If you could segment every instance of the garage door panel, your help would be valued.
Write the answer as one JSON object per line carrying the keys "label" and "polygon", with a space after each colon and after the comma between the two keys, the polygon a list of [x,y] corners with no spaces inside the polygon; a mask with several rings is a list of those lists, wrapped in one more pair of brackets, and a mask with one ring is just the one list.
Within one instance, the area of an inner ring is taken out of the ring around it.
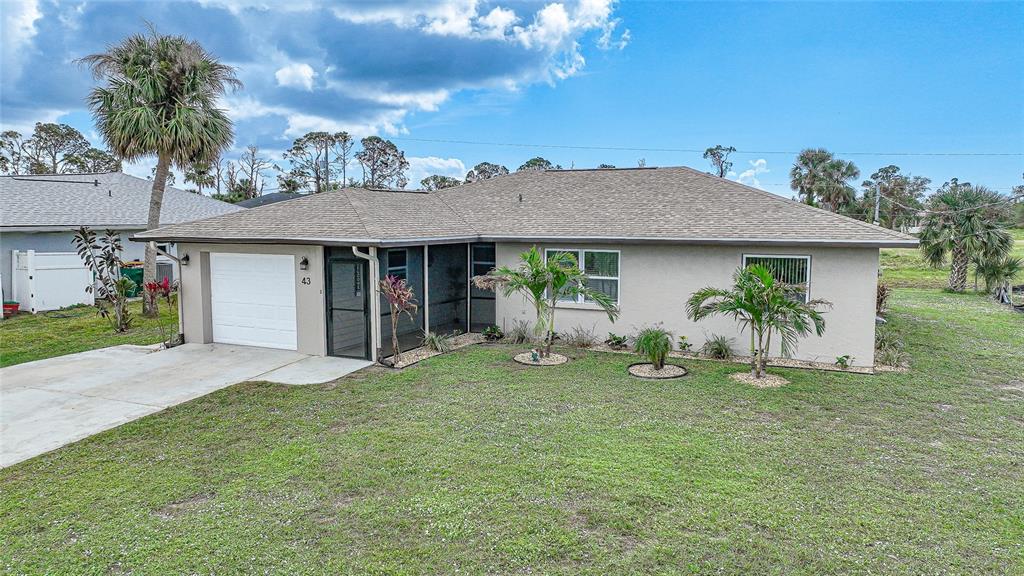
{"label": "garage door panel", "polygon": [[212,326],[214,342],[288,349],[297,349],[294,257],[289,255],[210,253]]}

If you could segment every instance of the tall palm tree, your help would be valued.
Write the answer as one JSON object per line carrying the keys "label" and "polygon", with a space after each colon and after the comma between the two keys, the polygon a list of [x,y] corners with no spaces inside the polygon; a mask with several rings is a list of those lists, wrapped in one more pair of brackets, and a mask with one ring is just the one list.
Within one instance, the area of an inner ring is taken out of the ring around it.
{"label": "tall palm tree", "polygon": [[[233,68],[220,63],[198,43],[181,36],[161,35],[151,26],[148,34],[135,34],[108,48],[106,52],[89,55],[77,61],[90,68],[95,79],[104,83],[90,91],[87,101],[105,143],[114,154],[128,161],[156,155],[157,161],[150,200],[147,229],[159,227],[162,201],[168,174],[172,166],[184,168],[193,163],[214,161],[233,142],[233,126],[225,112],[217,107],[218,99],[228,91],[242,87]],[[156,252],[147,244],[145,255],[144,282],[154,281],[156,274]]]}
{"label": "tall palm tree", "polygon": [[934,267],[943,265],[948,253],[951,262],[948,286],[951,291],[962,292],[966,289],[968,267],[972,258],[980,256],[987,260],[999,259],[1007,256],[1013,244],[1012,236],[1000,226],[1009,205],[1004,197],[982,186],[974,186],[954,179],[942,186],[929,200],[928,209],[920,236],[920,246],[925,259]]}
{"label": "tall palm tree", "polygon": [[856,198],[856,191],[848,182],[859,177],[861,173],[853,162],[838,159],[834,159],[826,164],[824,171],[824,178],[820,186],[819,194],[822,206],[833,212],[838,212],[846,206],[853,203]]}
{"label": "tall palm tree", "polygon": [[581,296],[594,303],[606,313],[610,321],[614,322],[619,313],[614,301],[604,293],[586,287],[587,276],[579,267],[576,256],[570,253],[559,253],[551,255],[545,260],[536,246],[520,255],[520,264],[516,267],[502,266],[483,276],[474,277],[474,283],[481,289],[496,290],[500,288],[506,297],[517,293],[523,296],[534,306],[536,314],[535,330],[544,340],[543,356],[550,355],[554,332],[554,323],[556,306],[559,299],[567,297],[577,298]]}
{"label": "tall palm tree", "polygon": [[795,191],[803,202],[810,205],[814,205],[818,193],[826,179],[828,165],[833,159],[832,154],[824,149],[819,148],[815,149],[805,149],[798,156],[790,172],[791,184],[791,189]]}
{"label": "tall palm tree", "polygon": [[722,315],[732,317],[740,323],[742,329],[749,329],[751,333],[751,373],[756,378],[761,378],[764,374],[773,334],[779,334],[782,355],[788,356],[799,338],[809,335],[812,331],[820,336],[824,333],[825,323],[819,308],[831,306],[829,302],[822,300],[812,300],[805,303],[798,297],[802,292],[803,288],[778,282],[767,267],[755,264],[737,270],[734,275],[734,286],[729,289],[705,287],[692,294],[686,305],[687,317],[695,321],[714,315]]}

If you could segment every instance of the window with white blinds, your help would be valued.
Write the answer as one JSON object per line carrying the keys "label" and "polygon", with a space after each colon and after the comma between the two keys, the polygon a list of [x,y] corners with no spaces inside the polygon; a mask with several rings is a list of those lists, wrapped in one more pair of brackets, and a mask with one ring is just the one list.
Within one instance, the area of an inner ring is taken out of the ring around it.
{"label": "window with white blinds", "polygon": [[[587,286],[593,290],[604,293],[617,304],[619,300],[619,267],[620,253],[616,251],[603,250],[547,249],[544,257],[549,258],[558,253],[568,253],[574,256],[578,264],[587,275]],[[567,296],[559,298],[560,301],[582,303],[592,303],[593,299],[581,297]]]}
{"label": "window with white blinds", "polygon": [[810,256],[754,255],[744,255],[743,263],[744,267],[755,264],[764,266],[771,271],[776,280],[802,288],[803,294],[801,300],[805,302],[808,300],[810,277]]}

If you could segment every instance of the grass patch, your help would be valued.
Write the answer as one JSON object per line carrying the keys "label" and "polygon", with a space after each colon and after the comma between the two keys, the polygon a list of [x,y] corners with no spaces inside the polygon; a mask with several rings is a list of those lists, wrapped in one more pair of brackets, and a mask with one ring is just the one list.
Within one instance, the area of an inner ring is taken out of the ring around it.
{"label": "grass patch", "polygon": [[[882,280],[896,287],[939,288],[945,288],[948,284],[949,269],[948,258],[946,265],[938,268],[933,268],[923,259],[920,249],[916,248],[911,249],[902,248],[898,249],[880,249],[880,266],[882,273]],[[1017,257],[1024,258],[1024,228],[1017,228],[1009,230],[1014,239],[1014,245],[1011,255]],[[974,285],[974,267],[970,266],[967,282],[972,289]],[[984,281],[979,278],[979,289],[984,290]],[[1017,282],[1024,282],[1024,276],[1019,276]]]}
{"label": "grass patch", "polygon": [[625,373],[632,356],[563,349],[574,361],[558,367],[532,368],[510,362],[515,346],[475,346],[424,361],[411,371],[366,371],[329,385],[303,387],[242,383],[0,471],[0,567],[15,573],[291,573],[361,574],[516,573],[571,574],[702,573],[930,573],[997,574],[1024,571],[1024,354],[1024,316],[1008,312],[981,296],[898,289],[890,319],[906,336],[913,372],[872,376],[771,368],[791,383],[778,389],[754,389],[727,377],[742,366],[689,360],[690,375],[677,381],[638,380]]}
{"label": "grass patch", "polygon": [[[154,345],[162,340],[157,318],[147,318],[142,315],[142,302],[139,300],[128,304],[134,319],[133,328],[124,333],[115,333],[106,319],[99,316],[95,307],[84,305],[35,314],[24,313],[0,322],[0,367],[121,344]],[[159,321],[163,323],[166,338],[177,332],[177,314],[176,299],[170,307],[161,301]]]}

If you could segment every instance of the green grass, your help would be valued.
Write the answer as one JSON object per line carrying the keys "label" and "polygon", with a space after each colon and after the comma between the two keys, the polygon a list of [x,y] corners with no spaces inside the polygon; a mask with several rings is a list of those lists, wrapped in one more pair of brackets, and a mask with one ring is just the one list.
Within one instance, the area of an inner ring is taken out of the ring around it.
{"label": "green grass", "polygon": [[509,361],[514,346],[476,346],[431,359],[403,372],[372,371],[322,386],[292,387],[255,383],[237,385],[0,471],[0,569],[15,573],[94,574],[117,573],[449,574],[570,574],[712,573],[741,574],[1024,574],[1024,318],[979,296],[899,289],[893,299],[892,323],[906,334],[914,371],[873,376],[776,369],[792,383],[780,389],[753,389],[728,379],[740,366],[688,360],[689,377],[659,382],[626,377],[633,356],[565,350],[574,361],[559,367],[530,368]]}
{"label": "green grass", "polygon": [[[948,263],[940,268],[935,268],[931,266],[922,258],[920,250],[916,249],[884,249],[880,251],[880,264],[882,271],[882,280],[896,287],[942,288],[948,285],[949,267]],[[1017,257],[1024,258],[1024,228],[1017,228],[1009,230],[1014,239],[1014,247],[1011,255]],[[968,277],[969,285],[972,289],[974,285],[973,269],[972,265]],[[979,285],[983,290],[983,281],[979,279]],[[1020,276],[1017,281],[1024,281],[1024,276]]]}
{"label": "green grass", "polygon": [[106,319],[99,316],[96,308],[89,306],[79,306],[36,314],[21,313],[0,323],[0,367],[121,344],[153,344],[162,341],[159,322],[163,322],[165,333],[164,340],[177,331],[177,314],[176,301],[169,307],[161,300],[160,319],[143,317],[141,313],[141,300],[128,304],[134,319],[133,328],[124,333],[115,333]]}

